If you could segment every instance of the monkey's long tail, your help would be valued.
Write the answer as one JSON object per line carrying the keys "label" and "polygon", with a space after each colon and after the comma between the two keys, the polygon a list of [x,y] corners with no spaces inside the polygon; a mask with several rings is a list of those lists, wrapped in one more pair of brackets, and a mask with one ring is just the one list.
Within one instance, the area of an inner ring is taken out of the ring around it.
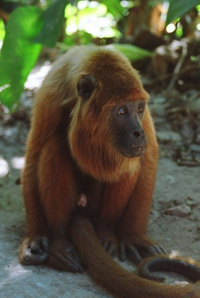
{"label": "monkey's long tail", "polygon": [[169,285],[147,280],[130,273],[119,265],[105,252],[97,238],[91,223],[86,217],[76,216],[71,225],[71,236],[74,243],[83,263],[87,266],[90,274],[94,280],[117,298],[200,298],[200,283],[190,284],[186,286],[178,285]]}

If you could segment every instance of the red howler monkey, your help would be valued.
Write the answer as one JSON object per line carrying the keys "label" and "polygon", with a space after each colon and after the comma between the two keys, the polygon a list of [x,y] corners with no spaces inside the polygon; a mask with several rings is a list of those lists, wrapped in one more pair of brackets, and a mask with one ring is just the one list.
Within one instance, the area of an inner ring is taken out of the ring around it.
{"label": "red howler monkey", "polygon": [[[126,271],[113,261],[109,255],[119,248],[121,261],[125,259],[127,255],[138,264],[144,255],[153,255],[162,253],[162,249],[145,235],[155,182],[158,154],[158,150],[153,123],[147,106],[148,95],[143,88],[138,75],[124,56],[111,50],[94,47],[75,47],[56,63],[46,78],[37,95],[27,145],[26,162],[22,177],[23,192],[27,218],[27,236],[21,247],[20,259],[23,264],[40,264],[46,260],[50,265],[59,269],[80,272],[83,264],[87,266],[92,277],[118,298],[200,298],[200,288],[197,284],[184,287],[164,285],[143,279]],[[106,253],[100,243],[105,247]]]}

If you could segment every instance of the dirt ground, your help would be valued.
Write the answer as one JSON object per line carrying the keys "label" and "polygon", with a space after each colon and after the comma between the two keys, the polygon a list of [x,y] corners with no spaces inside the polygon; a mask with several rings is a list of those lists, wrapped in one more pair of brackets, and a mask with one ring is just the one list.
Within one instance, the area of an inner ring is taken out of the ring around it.
{"label": "dirt ground", "polygon": [[[20,169],[23,163],[23,159],[25,148],[25,142],[28,129],[26,125],[18,123],[13,126],[6,128],[0,128],[0,165],[1,173],[4,171],[0,178],[0,298],[27,298],[38,297],[51,298],[59,297],[90,298],[111,297],[104,292],[99,286],[92,282],[87,273],[80,274],[62,273],[43,266],[23,266],[18,263],[18,255],[19,247],[24,235],[25,215],[20,187],[16,182],[20,175]],[[161,152],[156,188],[149,226],[149,234],[156,240],[170,253],[177,253],[186,256],[190,256],[196,259],[200,259],[200,254],[199,250],[200,244],[200,167],[181,167],[174,163],[171,158]],[[122,265],[132,271],[134,270],[133,265],[126,262]],[[170,275],[167,282],[175,282],[179,277]],[[165,213],[170,213],[169,208],[175,208],[175,215],[170,215]],[[184,211],[179,215],[179,209],[184,204]],[[158,134],[163,133],[160,128]]]}

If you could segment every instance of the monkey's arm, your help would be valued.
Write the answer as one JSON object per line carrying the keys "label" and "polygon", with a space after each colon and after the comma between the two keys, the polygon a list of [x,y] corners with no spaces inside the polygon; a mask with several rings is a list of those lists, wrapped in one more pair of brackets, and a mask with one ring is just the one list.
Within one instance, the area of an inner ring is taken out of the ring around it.
{"label": "monkey's arm", "polygon": [[158,246],[150,239],[145,235],[149,217],[150,210],[152,203],[152,198],[155,185],[157,168],[158,154],[158,148],[154,132],[153,126],[149,120],[150,115],[148,113],[146,116],[146,122],[143,124],[149,123],[149,126],[146,128],[148,140],[148,145],[144,154],[141,158],[141,167],[137,181],[133,192],[131,196],[125,212],[120,224],[120,240],[122,244],[121,247],[121,258],[122,260],[126,258],[126,251],[131,252],[135,262],[138,263],[142,260],[141,254],[145,256],[154,255],[158,253],[163,253],[163,250]]}
{"label": "monkey's arm", "polygon": [[[26,237],[21,246],[19,257],[22,264],[41,264],[47,259],[48,255],[49,242],[48,237],[48,229],[47,224],[45,219],[45,215],[40,201],[39,194],[37,174],[38,162],[38,151],[34,152],[31,150],[27,150],[26,161],[26,165],[23,171],[22,176],[22,187],[26,212]],[[29,140],[30,140],[31,136],[29,136]],[[29,149],[29,144],[27,148]]]}
{"label": "monkey's arm", "polygon": [[133,180],[129,175],[130,174],[125,174],[120,180],[112,184],[106,184],[103,195],[100,216],[99,221],[97,227],[97,235],[100,241],[107,252],[111,255],[117,251],[118,242],[118,238],[117,231],[119,221],[123,214],[127,204],[130,196],[133,191],[135,184],[137,180],[137,174]]}
{"label": "monkey's arm", "polygon": [[[23,261],[28,253],[30,253],[29,264],[33,263],[35,257],[36,249],[38,252],[42,251],[42,242],[44,239],[43,235],[40,229],[41,221],[46,222],[50,233],[49,242],[48,262],[53,266],[62,270],[77,271],[81,271],[82,269],[79,263],[77,255],[71,244],[66,239],[68,226],[69,216],[73,209],[75,203],[76,193],[75,182],[72,164],[68,155],[67,149],[64,144],[65,140],[58,132],[57,134],[51,136],[42,147],[38,161],[38,167],[37,171],[38,183],[37,187],[39,196],[30,198],[25,196],[25,200],[27,201],[27,217],[29,224],[29,230],[32,231],[32,227],[38,225],[37,232],[29,239],[25,239],[21,251],[21,260]],[[29,167],[29,163],[27,162],[27,168]],[[39,237],[42,241],[38,241]],[[28,197],[28,188],[27,190],[27,195]]]}
{"label": "monkey's arm", "polygon": [[49,138],[42,150],[40,156],[39,168],[38,172],[39,180],[40,198],[43,206],[51,236],[48,261],[50,265],[61,270],[74,271],[83,271],[79,263],[78,257],[73,247],[67,239],[68,226],[70,214],[73,212],[76,202],[77,192],[73,168],[73,164],[70,158],[69,150],[66,144],[65,138],[62,134],[57,132]]}

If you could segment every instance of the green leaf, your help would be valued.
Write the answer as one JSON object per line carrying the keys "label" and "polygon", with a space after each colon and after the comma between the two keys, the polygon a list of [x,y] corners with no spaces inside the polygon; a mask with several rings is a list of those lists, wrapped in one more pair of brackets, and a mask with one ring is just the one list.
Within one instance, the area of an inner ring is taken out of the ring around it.
{"label": "green leaf", "polygon": [[200,4],[200,0],[171,0],[170,3],[167,15],[166,24],[167,25],[177,18],[180,17],[186,13],[191,9],[195,7]]}
{"label": "green leaf", "polygon": [[44,17],[44,23],[41,31],[37,37],[35,41],[45,45],[49,47],[54,47],[58,39],[62,29],[64,18],[65,10],[68,0],[52,0],[50,5],[45,12]]}
{"label": "green leaf", "polygon": [[148,51],[132,45],[126,44],[112,44],[107,47],[113,48],[113,49],[118,51],[125,55],[131,62],[138,60],[139,60],[143,59],[147,57],[151,57],[152,55],[152,53]]}
{"label": "green leaf", "polygon": [[[35,64],[41,50],[41,45],[33,43],[33,41],[38,34],[42,26],[43,20],[43,13],[40,8],[29,6],[31,7],[21,7],[17,9],[11,14],[8,22],[6,28],[6,34],[3,45],[0,60],[0,88],[2,91],[0,94],[0,101],[4,104],[10,109],[13,105],[19,98],[23,90],[23,87],[28,75]],[[4,88],[5,85],[8,88]]]}
{"label": "green leaf", "polygon": [[101,0],[98,2],[105,4],[107,8],[107,11],[113,15],[115,17],[119,18],[123,16],[124,8],[121,6],[120,1],[116,0]]}
{"label": "green leaf", "polygon": [[[0,40],[3,40],[5,35],[5,28],[3,20],[0,19]],[[0,44],[1,46],[1,42]]]}

